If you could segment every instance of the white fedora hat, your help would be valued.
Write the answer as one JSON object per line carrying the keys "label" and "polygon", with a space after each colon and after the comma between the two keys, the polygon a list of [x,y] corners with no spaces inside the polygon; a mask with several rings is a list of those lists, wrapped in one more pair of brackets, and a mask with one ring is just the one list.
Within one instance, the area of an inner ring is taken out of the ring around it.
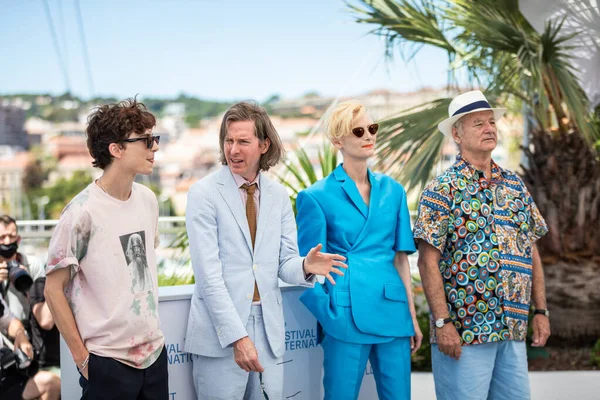
{"label": "white fedora hat", "polygon": [[493,111],[496,120],[500,119],[505,114],[506,110],[505,108],[492,108],[481,91],[476,90],[474,91],[470,91],[459,95],[453,99],[448,108],[449,118],[446,119],[438,124],[439,130],[445,135],[451,135],[453,124],[463,116],[471,113],[483,111]]}

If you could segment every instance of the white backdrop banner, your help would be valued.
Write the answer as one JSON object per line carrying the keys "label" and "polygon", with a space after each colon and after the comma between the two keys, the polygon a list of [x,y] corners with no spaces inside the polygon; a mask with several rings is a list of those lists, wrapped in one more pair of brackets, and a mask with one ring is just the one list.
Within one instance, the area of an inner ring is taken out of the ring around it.
{"label": "white backdrop banner", "polygon": [[[299,287],[282,287],[286,331],[285,336],[286,352],[283,357],[284,361],[284,399],[303,400],[312,400],[323,398],[322,379],[322,367],[323,355],[321,347],[317,345],[317,335],[316,320],[298,299],[304,289]],[[161,320],[161,327],[165,336],[165,342],[169,364],[169,400],[192,400],[197,398],[193,385],[191,356],[183,351],[186,328],[193,286],[160,287],[159,312]],[[61,340],[61,354],[62,398],[71,400],[81,398],[81,390],[78,382],[79,376],[65,343]],[[359,400],[377,400],[375,385],[370,365],[367,365]]]}

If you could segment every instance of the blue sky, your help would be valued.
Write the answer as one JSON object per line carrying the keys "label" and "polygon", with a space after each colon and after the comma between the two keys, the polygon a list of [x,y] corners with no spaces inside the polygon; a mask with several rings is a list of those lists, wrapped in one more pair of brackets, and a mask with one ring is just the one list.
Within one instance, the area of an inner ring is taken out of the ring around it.
{"label": "blue sky", "polygon": [[[447,58],[441,50],[426,48],[408,65],[398,56],[392,64],[385,61],[383,39],[368,33],[372,27],[356,23],[342,0],[119,0],[80,0],[96,95],[111,95],[129,97],[137,93],[143,96],[175,96],[182,92],[208,99],[232,100],[253,98],[262,101],[276,93],[289,98],[313,91],[330,96],[358,95],[369,90],[384,88],[399,91],[413,91],[425,86],[441,87],[446,83]],[[0,0],[0,93],[36,92],[64,93],[66,87],[52,39],[44,3],[48,1],[63,56],[66,60],[73,94],[87,98],[91,95],[85,68],[74,0]]]}

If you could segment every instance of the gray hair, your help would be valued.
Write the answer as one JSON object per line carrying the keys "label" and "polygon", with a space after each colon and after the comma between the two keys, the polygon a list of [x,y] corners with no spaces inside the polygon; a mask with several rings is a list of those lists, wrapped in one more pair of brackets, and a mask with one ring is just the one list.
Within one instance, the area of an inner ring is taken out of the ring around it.
{"label": "gray hair", "polygon": [[456,128],[460,136],[463,132],[463,124],[464,122],[462,117],[453,123],[452,128]]}

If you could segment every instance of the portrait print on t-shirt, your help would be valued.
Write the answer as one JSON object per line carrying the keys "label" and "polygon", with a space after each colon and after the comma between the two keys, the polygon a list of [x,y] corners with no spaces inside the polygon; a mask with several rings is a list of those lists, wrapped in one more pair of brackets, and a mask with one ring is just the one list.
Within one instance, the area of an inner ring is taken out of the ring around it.
{"label": "portrait print on t-shirt", "polygon": [[131,289],[133,294],[137,293],[152,290],[152,278],[148,267],[146,251],[145,231],[140,231],[120,236],[120,239],[124,254],[128,264],[127,267],[129,273],[132,279],[132,284]]}

